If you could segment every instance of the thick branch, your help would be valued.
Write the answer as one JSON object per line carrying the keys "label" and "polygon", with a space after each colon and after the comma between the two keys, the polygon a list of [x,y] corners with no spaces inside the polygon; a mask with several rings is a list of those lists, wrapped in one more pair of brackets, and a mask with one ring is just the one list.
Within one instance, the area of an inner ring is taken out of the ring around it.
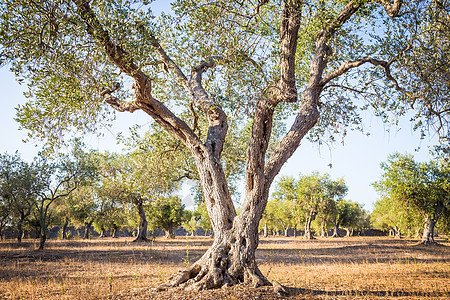
{"label": "thick branch", "polygon": [[324,86],[332,80],[342,75],[350,70],[350,69],[358,67],[365,63],[369,61],[367,57],[357,61],[343,63],[340,67],[333,72],[329,74],[321,80],[320,85]]}
{"label": "thick branch", "polygon": [[357,2],[351,2],[346,5],[332,22],[328,24],[320,31],[316,40],[319,41],[321,37],[325,37],[327,39],[334,35],[334,34],[353,14],[363,5],[361,0]]}
{"label": "thick branch", "polygon": [[106,53],[110,59],[122,72],[126,73],[132,77],[137,81],[141,83],[146,81],[146,75],[139,69],[125,50],[120,46],[114,43],[111,39],[108,32],[103,29],[102,25],[91,8],[88,0],[73,0],[73,1],[77,7],[77,11],[80,17],[83,19],[87,26],[87,32],[104,47]]}
{"label": "thick branch", "polygon": [[225,140],[228,128],[227,117],[220,105],[205,91],[202,85],[202,74],[209,68],[215,67],[218,60],[223,60],[223,57],[213,56],[206,60],[202,61],[200,64],[192,69],[191,76],[188,82],[188,88],[193,97],[193,104],[204,113],[208,117],[209,127],[207,137],[205,144],[214,156],[214,157],[219,158],[223,149],[223,145]]}
{"label": "thick branch", "polygon": [[295,76],[295,56],[301,17],[301,1],[292,0],[284,1],[280,27],[280,77],[272,94],[269,95],[270,99],[262,96],[258,101],[253,121],[252,132],[247,153],[246,180],[246,198],[244,202],[242,216],[244,219],[247,212],[253,210],[259,210],[253,213],[261,215],[265,207],[266,203],[258,203],[258,202],[267,200],[268,189],[270,185],[266,185],[266,181],[264,175],[264,167],[267,149],[269,144],[272,129],[274,109],[278,103],[282,101],[291,102],[297,101],[298,96],[297,94]]}
{"label": "thick branch", "polygon": [[336,70],[321,80],[321,85],[323,86],[329,82],[333,79],[338,77],[343,74],[349,70],[360,66],[366,63],[370,63],[375,66],[379,66],[383,68],[385,72],[387,79],[393,83],[396,90],[404,94],[412,99],[417,99],[417,96],[407,91],[399,85],[398,81],[393,77],[391,73],[390,66],[393,62],[392,60],[389,62],[368,57],[367,57],[360,60],[352,62],[348,62],[344,63]]}
{"label": "thick branch", "polygon": [[298,147],[303,138],[316,123],[319,117],[319,112],[317,108],[317,101],[314,96],[317,92],[314,90],[307,90],[304,94],[299,112],[290,130],[277,146],[265,164],[265,173],[264,171],[267,186],[271,184],[283,165],[292,155]]}
{"label": "thick branch", "polygon": [[[347,62],[343,63],[340,67],[331,73],[321,80],[321,85],[324,86],[329,82],[334,79],[342,75],[351,69],[354,68],[358,67],[365,63],[370,62],[373,64],[376,64],[375,60],[371,58],[365,57],[367,58],[363,58],[360,60],[351,62]],[[380,64],[384,65],[388,67],[394,62],[403,54],[409,50],[410,50],[413,44],[413,40],[410,40],[408,44],[395,56],[391,58],[390,62],[386,62],[378,61],[379,66]]]}
{"label": "thick branch", "polygon": [[[103,46],[111,62],[133,78],[135,81],[136,99],[135,103],[131,102],[123,102],[112,96],[112,91],[107,91],[103,92],[107,102],[114,108],[120,111],[133,111],[139,108],[143,110],[152,117],[155,121],[185,144],[192,152],[194,148],[203,147],[200,140],[184,121],[176,116],[163,104],[152,97],[151,92],[151,82],[149,77],[141,71],[123,49],[112,41],[108,33],[104,29],[92,10],[87,0],[73,0],[77,8],[77,12],[87,25],[87,32],[97,41]],[[165,53],[160,46],[158,49],[165,63],[170,67],[179,70],[176,66]],[[186,77],[181,73],[176,73],[179,74],[186,83]]]}
{"label": "thick branch", "polygon": [[217,159],[220,157],[227,132],[228,126],[226,118],[226,115],[220,106],[207,94],[202,85],[202,74],[209,68],[215,67],[218,60],[225,60],[221,57],[217,56],[212,56],[208,59],[203,61],[197,66],[192,69],[190,80],[186,76],[170,57],[167,54],[158,41],[155,36],[147,32],[143,26],[139,27],[141,33],[149,38],[150,42],[159,54],[163,62],[168,68],[172,70],[178,79],[181,80],[183,87],[192,95],[194,105],[203,112],[205,113],[208,118],[209,124],[208,136],[205,144]]}
{"label": "thick branch", "polygon": [[101,94],[105,99],[105,100],[111,107],[120,112],[124,112],[127,111],[132,113],[137,110],[140,109],[136,104],[135,102],[128,102],[122,101],[112,95],[112,93],[116,90],[120,88],[120,86],[117,82],[113,90],[108,89],[104,90]]}
{"label": "thick branch", "polygon": [[387,13],[390,17],[397,17],[399,14],[400,9],[403,3],[403,0],[393,0],[393,3],[392,3],[388,0],[379,0],[375,1],[383,5]]}
{"label": "thick branch", "polygon": [[273,116],[275,105],[265,98],[261,98],[258,102],[253,121],[252,131],[249,144],[247,150],[247,159],[245,185],[246,192],[245,199],[242,210],[243,214],[242,213],[243,218],[247,212],[251,210],[259,210],[258,213],[262,214],[266,204],[260,205],[259,201],[267,201],[267,199],[264,195],[268,190],[268,186],[265,186],[264,169],[265,157],[271,136],[273,121]]}
{"label": "thick branch", "polygon": [[293,125],[286,135],[277,146],[274,151],[265,164],[264,172],[266,181],[266,187],[270,185],[284,164],[292,155],[299,145],[301,141],[306,134],[316,123],[319,117],[318,104],[323,87],[321,83],[324,70],[327,64],[326,56],[330,54],[330,49],[327,42],[342,25],[360,8],[362,4],[351,2],[345,6],[335,19],[321,30],[316,38],[315,49],[315,53],[311,62],[309,76],[309,83],[303,95],[299,111]]}
{"label": "thick branch", "polygon": [[277,84],[277,89],[275,98],[279,101],[296,102],[298,98],[295,79],[295,55],[297,47],[298,33],[301,17],[301,9],[302,1],[289,0],[284,2],[280,31],[280,52],[281,50],[280,59],[280,78]]}

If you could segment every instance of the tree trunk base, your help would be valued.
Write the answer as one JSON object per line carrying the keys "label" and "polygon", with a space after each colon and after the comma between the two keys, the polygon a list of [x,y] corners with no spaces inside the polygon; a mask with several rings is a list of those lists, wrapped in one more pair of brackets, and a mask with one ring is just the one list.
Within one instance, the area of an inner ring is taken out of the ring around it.
{"label": "tree trunk base", "polygon": [[427,245],[425,246],[433,245],[437,245],[438,243],[434,241],[426,240],[422,240],[420,243],[419,241],[419,245]]}
{"label": "tree trunk base", "polygon": [[232,286],[241,283],[247,284],[254,287],[265,286],[272,286],[272,284],[261,272],[257,266],[255,261],[253,255],[248,255],[249,252],[245,240],[238,242],[230,236],[221,242],[215,242],[206,252],[201,258],[188,268],[171,277],[169,282],[158,287],[159,292],[170,288],[179,287],[191,291],[198,291],[208,289],[213,289],[228,286]]}
{"label": "tree trunk base", "polygon": [[149,242],[150,240],[148,238],[141,236],[139,236],[135,238],[132,242]]}

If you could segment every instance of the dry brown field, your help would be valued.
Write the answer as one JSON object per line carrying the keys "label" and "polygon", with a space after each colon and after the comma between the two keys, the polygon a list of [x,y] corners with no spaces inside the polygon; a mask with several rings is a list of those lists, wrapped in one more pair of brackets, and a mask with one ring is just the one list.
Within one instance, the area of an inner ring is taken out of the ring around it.
{"label": "dry brown field", "polygon": [[272,281],[276,281],[288,287],[291,295],[287,297],[278,295],[270,287],[254,288],[241,285],[196,293],[175,289],[158,293],[155,288],[166,281],[173,274],[183,269],[201,255],[212,242],[209,237],[178,237],[173,240],[158,238],[152,243],[131,243],[129,238],[63,241],[49,240],[44,251],[37,251],[37,240],[26,240],[20,245],[12,241],[0,242],[0,299],[214,299],[423,299],[450,299],[450,245],[440,241],[440,245],[427,246],[417,245],[412,240],[377,237],[328,238],[305,241],[300,238],[287,237],[261,238],[256,257],[263,273]]}

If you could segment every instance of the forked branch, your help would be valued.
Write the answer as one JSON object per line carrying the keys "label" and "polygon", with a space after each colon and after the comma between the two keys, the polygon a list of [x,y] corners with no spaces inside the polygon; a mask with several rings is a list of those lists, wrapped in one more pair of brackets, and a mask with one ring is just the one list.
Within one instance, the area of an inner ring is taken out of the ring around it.
{"label": "forked branch", "polygon": [[369,63],[375,66],[379,66],[383,68],[387,79],[393,83],[395,89],[400,92],[412,99],[416,99],[419,97],[407,91],[399,85],[398,81],[392,76],[390,67],[394,60],[389,61],[389,62],[368,57],[359,60],[350,62],[346,62],[342,64],[339,68],[322,79],[320,83],[322,87],[324,86],[332,80],[342,75],[347,72],[351,69],[356,68],[366,63]]}
{"label": "forked branch", "polygon": [[[77,13],[88,27],[86,29],[89,35],[102,45],[111,62],[123,72],[127,74],[133,78],[135,82],[136,100],[133,102],[123,102],[113,96],[111,90],[104,91],[103,95],[108,103],[115,109],[121,111],[134,111],[137,109],[142,109],[153,118],[160,125],[174,135],[187,146],[192,150],[195,147],[203,146],[199,138],[190,128],[185,122],[174,114],[162,103],[153,98],[151,94],[151,80],[146,74],[141,71],[132,59],[121,46],[113,42],[108,32],[104,28],[91,8],[89,0],[73,0],[77,8]],[[175,64],[167,57],[162,56],[164,62],[171,67],[175,67]],[[164,54],[162,48],[158,50]]]}
{"label": "forked branch", "polygon": [[124,112],[127,111],[132,113],[140,108],[134,103],[136,102],[127,102],[119,100],[119,99],[111,94],[120,88],[120,84],[116,82],[114,85],[113,89],[106,89],[100,94],[105,98],[105,102],[107,102],[111,107],[120,112]]}
{"label": "forked branch", "polygon": [[403,3],[403,0],[393,0],[392,4],[390,1],[391,0],[378,0],[375,2],[377,2],[384,6],[385,9],[387,13],[390,17],[397,17],[399,14],[400,9]]}

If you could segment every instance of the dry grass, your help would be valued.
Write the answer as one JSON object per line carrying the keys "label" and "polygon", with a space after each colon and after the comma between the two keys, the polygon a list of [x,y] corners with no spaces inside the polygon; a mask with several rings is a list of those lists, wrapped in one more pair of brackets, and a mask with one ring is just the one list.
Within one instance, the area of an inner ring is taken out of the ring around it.
{"label": "dry grass", "polygon": [[[252,289],[243,285],[195,294],[177,290],[157,293],[151,289],[166,281],[172,275],[200,256],[210,246],[211,240],[206,237],[179,237],[173,241],[159,238],[153,243],[134,244],[128,239],[76,240],[70,241],[50,240],[45,251],[35,251],[37,241],[27,240],[21,244],[0,242],[0,299],[188,299],[192,298],[203,299],[282,299],[269,288]],[[278,238],[261,239],[257,257],[262,272],[271,280],[275,280],[289,287],[295,299],[317,298],[322,299],[350,298],[361,299],[383,299],[387,298],[404,299],[418,298],[445,299],[450,298],[450,245],[419,246],[410,241],[389,238],[359,237],[304,241],[299,238]]]}

